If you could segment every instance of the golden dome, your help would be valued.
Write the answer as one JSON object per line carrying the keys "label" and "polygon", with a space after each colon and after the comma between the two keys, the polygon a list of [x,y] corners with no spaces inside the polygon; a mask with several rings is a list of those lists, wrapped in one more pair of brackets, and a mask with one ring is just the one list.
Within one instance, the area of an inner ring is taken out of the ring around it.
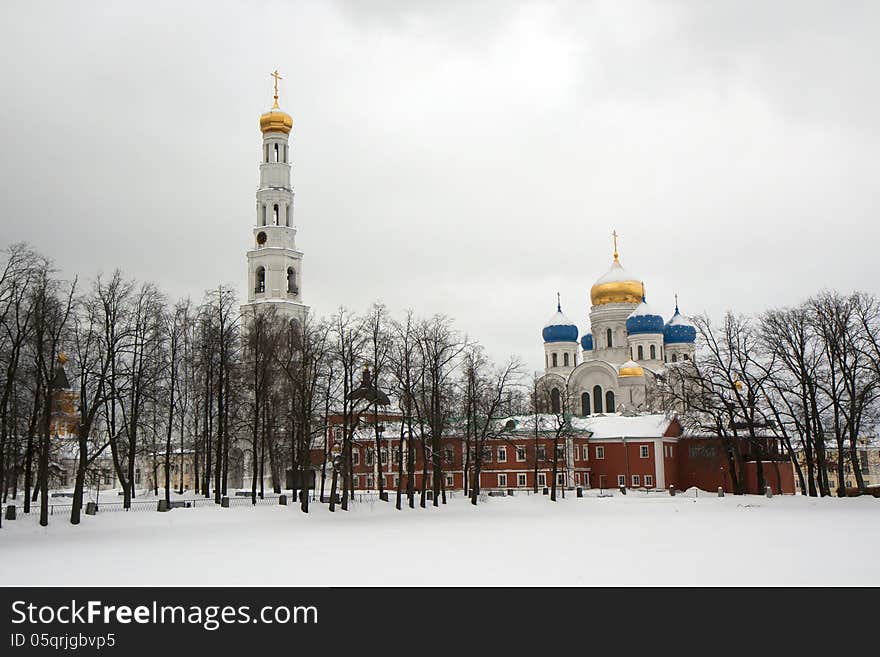
{"label": "golden dome", "polygon": [[591,288],[591,301],[594,306],[612,303],[632,303],[637,304],[642,301],[644,290],[643,283],[630,276],[623,268],[619,260],[616,252],[612,265],[608,272],[597,281]]}
{"label": "golden dome", "polygon": [[619,377],[637,377],[644,376],[644,369],[635,362],[630,360],[619,367]]}
{"label": "golden dome", "polygon": [[281,132],[288,134],[292,131],[293,121],[291,116],[277,108],[277,106],[260,116],[260,129],[262,133],[273,132]]}
{"label": "golden dome", "polygon": [[289,135],[293,125],[293,120],[291,116],[280,110],[278,102],[278,81],[282,79],[277,69],[271,75],[274,79],[274,100],[273,105],[269,112],[262,114],[260,118],[260,128],[263,133],[272,132],[282,132]]}

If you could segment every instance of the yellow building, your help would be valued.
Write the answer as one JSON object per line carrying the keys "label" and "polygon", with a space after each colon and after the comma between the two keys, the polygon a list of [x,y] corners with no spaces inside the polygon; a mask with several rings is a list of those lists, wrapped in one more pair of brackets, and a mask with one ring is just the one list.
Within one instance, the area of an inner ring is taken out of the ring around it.
{"label": "yellow building", "polygon": [[[880,447],[875,437],[858,438],[858,456],[859,468],[866,486],[880,486]],[[833,493],[842,484],[844,488],[857,488],[857,481],[847,448],[843,454],[844,462],[844,478],[843,482],[838,482],[838,451],[836,447],[826,447],[826,463],[829,488]],[[806,459],[803,450],[798,450],[798,462],[806,478]],[[796,485],[799,490],[799,482],[796,480]]]}

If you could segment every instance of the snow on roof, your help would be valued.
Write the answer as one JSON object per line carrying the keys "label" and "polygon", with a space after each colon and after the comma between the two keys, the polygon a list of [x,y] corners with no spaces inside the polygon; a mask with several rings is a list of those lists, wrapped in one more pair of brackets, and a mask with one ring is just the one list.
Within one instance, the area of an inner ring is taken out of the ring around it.
{"label": "snow on roof", "polygon": [[649,437],[654,438],[663,436],[671,423],[671,419],[663,414],[651,414],[631,416],[616,414],[598,415],[572,419],[572,426],[576,429],[585,429],[591,432],[593,438],[632,437]]}
{"label": "snow on roof", "polygon": [[545,328],[553,326],[575,326],[575,324],[570,320],[559,310],[547,321],[544,327]]}
{"label": "snow on roof", "polygon": [[662,317],[653,307],[644,300],[633,310],[629,317],[651,316]]}
{"label": "snow on roof", "polygon": [[680,325],[689,326],[693,326],[693,323],[689,319],[689,318],[676,311],[667,323],[669,325],[673,326]]}
{"label": "snow on roof", "polygon": [[[671,419],[663,414],[651,414],[631,416],[616,413],[603,415],[593,415],[585,417],[573,417],[569,420],[574,431],[590,431],[592,438],[609,438],[630,437],[643,438],[647,437],[654,438],[663,436],[671,423]],[[511,420],[515,422],[515,430],[522,432],[534,431],[535,425],[535,415],[525,415],[501,419],[499,422],[502,426]],[[539,431],[553,431],[557,425],[557,416],[553,414],[537,415]]]}
{"label": "snow on roof", "polygon": [[628,273],[622,266],[618,260],[615,260],[608,271],[596,281],[595,285],[611,282],[638,281],[639,279]]}

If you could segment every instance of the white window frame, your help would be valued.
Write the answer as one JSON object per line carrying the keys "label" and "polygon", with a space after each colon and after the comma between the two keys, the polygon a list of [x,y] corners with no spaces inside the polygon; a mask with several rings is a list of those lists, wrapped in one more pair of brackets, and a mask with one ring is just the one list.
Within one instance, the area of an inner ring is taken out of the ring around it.
{"label": "white window frame", "polygon": [[507,463],[507,451],[506,446],[499,446],[497,449],[497,462],[502,463]]}
{"label": "white window frame", "polygon": [[596,459],[600,460],[604,460],[605,456],[604,451],[605,453],[605,449],[604,446],[596,446]]}
{"label": "white window frame", "polygon": [[589,460],[589,446],[584,444],[583,449],[583,458],[584,462]]}
{"label": "white window frame", "polygon": [[507,488],[507,473],[498,473],[497,478],[497,486],[500,488]]}
{"label": "white window frame", "polygon": [[518,473],[517,476],[517,487],[526,487],[527,485],[527,475],[524,473]]}
{"label": "white window frame", "polygon": [[645,476],[645,486],[651,488],[654,486],[653,477],[653,475],[647,474]]}
{"label": "white window frame", "polygon": [[625,475],[623,474],[619,474],[617,480],[618,478],[618,487],[624,487],[626,486],[626,482]]}
{"label": "white window frame", "polygon": [[352,452],[352,465],[356,466],[360,465],[360,450],[353,447]]}
{"label": "white window frame", "polygon": [[557,472],[557,486],[565,486],[565,472]]}
{"label": "white window frame", "polygon": [[538,474],[538,486],[539,488],[543,488],[547,487],[546,478],[546,473],[540,472]]}
{"label": "white window frame", "polygon": [[640,445],[640,458],[646,459],[649,458],[649,446],[647,445]]}
{"label": "white window frame", "polygon": [[451,487],[455,485],[454,479],[454,475],[450,473],[446,473],[445,478],[446,476],[446,485],[447,487]]}
{"label": "white window frame", "polygon": [[543,461],[546,460],[546,450],[545,446],[541,445],[537,447],[537,457],[539,461]]}
{"label": "white window frame", "polygon": [[634,475],[631,475],[632,485],[634,487],[640,487],[641,485],[641,480],[640,475],[636,474],[632,474]]}
{"label": "white window frame", "polygon": [[516,445],[516,453],[515,458],[517,462],[524,462],[527,460],[526,456],[527,452],[526,451],[526,447],[521,445]]}

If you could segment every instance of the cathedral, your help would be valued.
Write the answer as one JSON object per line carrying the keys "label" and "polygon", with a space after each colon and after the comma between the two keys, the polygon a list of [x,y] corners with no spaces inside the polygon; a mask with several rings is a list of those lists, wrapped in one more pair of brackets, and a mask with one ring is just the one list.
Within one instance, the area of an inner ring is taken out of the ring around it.
{"label": "cathedral", "polygon": [[595,282],[590,291],[591,305],[588,331],[579,339],[578,326],[564,315],[560,304],[542,331],[545,356],[545,373],[541,380],[543,388],[549,391],[550,405],[556,413],[565,405],[576,414],[587,415],[605,413],[650,411],[647,407],[648,390],[654,379],[668,364],[692,359],[695,347],[696,331],[692,323],[679,312],[677,299],[674,312],[668,321],[647,303],[644,283],[629,273],[621,264],[617,248],[617,236],[614,232],[613,262],[609,270]]}
{"label": "cathedral", "polygon": [[274,307],[279,317],[303,324],[308,313],[308,307],[302,301],[302,252],[297,249],[293,214],[294,196],[291,180],[292,161],[289,140],[293,125],[292,117],[280,109],[278,101],[278,81],[282,78],[276,70],[271,76],[275,78],[273,107],[260,116],[259,123],[262,139],[259,188],[256,193],[256,222],[252,230],[253,242],[247,253],[248,272],[247,301],[241,308],[243,317],[252,316],[261,307]]}

